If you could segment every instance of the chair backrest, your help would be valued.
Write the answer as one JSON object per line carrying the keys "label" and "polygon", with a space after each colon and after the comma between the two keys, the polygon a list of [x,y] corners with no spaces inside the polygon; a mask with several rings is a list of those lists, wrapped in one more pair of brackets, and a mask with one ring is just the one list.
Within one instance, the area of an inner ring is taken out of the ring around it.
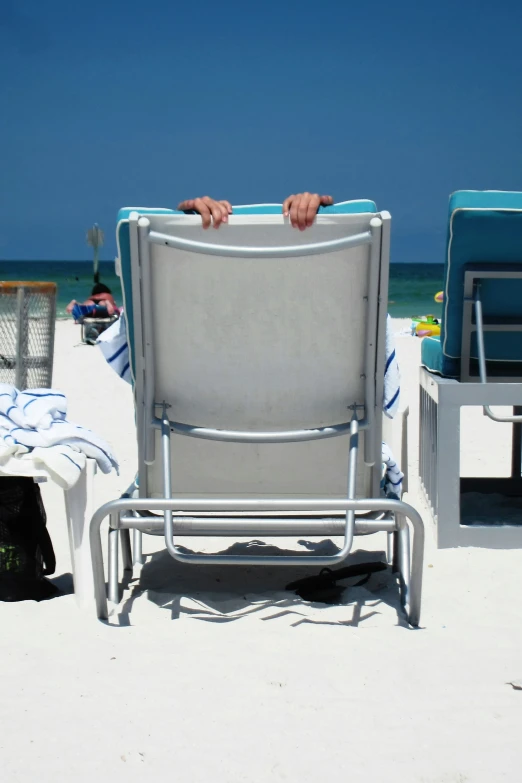
{"label": "chair backrest", "polygon": [[[155,403],[168,403],[169,420],[199,427],[250,432],[299,430],[339,425],[350,420],[354,404],[360,417],[369,420],[362,439],[367,454],[379,454],[373,467],[365,464],[361,453],[357,489],[359,497],[377,494],[380,478],[381,415],[389,252],[389,214],[376,215],[373,202],[350,202],[318,217],[313,227],[302,233],[291,228],[281,214],[281,205],[235,208],[228,225],[217,231],[203,231],[199,217],[158,210],[130,210],[120,215],[118,231],[121,271],[134,374],[140,461],[140,495],[161,497],[163,476],[159,433],[150,426]],[[173,496],[339,497],[346,494],[349,436],[289,443],[231,443],[172,434],[171,443]]]}
{"label": "chair backrest", "polygon": [[[454,374],[458,373],[458,361],[461,355],[464,297],[464,278],[466,270],[478,265],[508,265],[518,264],[522,273],[522,193],[495,191],[459,191],[450,196],[446,260],[444,278],[445,282],[441,340],[442,349],[449,375],[452,363]],[[522,319],[522,279],[486,279],[481,284],[481,296],[485,320],[500,316]],[[522,332],[485,332],[485,350],[488,361],[501,363],[522,361]],[[476,336],[472,335],[471,356],[477,358]]]}

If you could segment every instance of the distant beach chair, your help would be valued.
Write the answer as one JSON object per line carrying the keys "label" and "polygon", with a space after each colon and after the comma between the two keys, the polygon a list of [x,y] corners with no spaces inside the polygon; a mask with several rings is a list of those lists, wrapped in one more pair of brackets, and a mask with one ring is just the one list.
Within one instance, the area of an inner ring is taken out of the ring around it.
{"label": "distant beach chair", "polygon": [[116,314],[104,317],[90,316],[83,316],[79,322],[81,325],[81,341],[87,344],[94,345],[101,334],[107,330],[120,317]]}
{"label": "distant beach chair", "polygon": [[[386,531],[393,546],[392,560],[398,571],[402,599],[410,624],[419,625],[424,533],[421,516],[406,503],[381,496],[382,416],[390,226],[389,213],[377,214],[373,202],[349,202],[323,210],[312,228],[300,234],[282,217],[280,205],[235,208],[228,225],[218,231],[203,231],[200,218],[166,210],[123,209],[117,229],[121,275],[135,395],[139,462],[137,489],[100,507],[92,516],[90,535],[97,614],[104,619],[108,613],[100,532],[101,523],[109,515],[109,599],[119,601],[118,554],[121,533],[124,567],[131,567],[130,530],[164,534],[167,550],[174,559],[187,564],[332,566],[347,559],[354,535]],[[185,536],[271,537],[342,536],[343,543],[337,554],[253,555],[245,553],[194,554],[178,546]],[[411,564],[408,519],[414,530]]]}
{"label": "distant beach chair", "polygon": [[116,313],[109,315],[106,308],[95,304],[85,304],[75,303],[71,313],[76,322],[81,325],[81,341],[94,346],[99,336],[113,324],[120,316]]}
{"label": "distant beach chair", "polygon": [[[420,472],[422,487],[437,523],[438,547],[471,546],[522,547],[522,480],[521,476],[522,382],[522,193],[491,191],[458,191],[451,196],[444,279],[444,298],[441,337],[425,337],[422,344],[422,365],[420,374]],[[511,476],[504,478],[460,478],[460,409],[464,406],[483,406],[484,415],[503,426],[510,424],[513,430]],[[502,416],[492,410],[491,405],[513,406],[513,415]],[[503,514],[508,514],[510,504],[515,506],[510,522]]]}

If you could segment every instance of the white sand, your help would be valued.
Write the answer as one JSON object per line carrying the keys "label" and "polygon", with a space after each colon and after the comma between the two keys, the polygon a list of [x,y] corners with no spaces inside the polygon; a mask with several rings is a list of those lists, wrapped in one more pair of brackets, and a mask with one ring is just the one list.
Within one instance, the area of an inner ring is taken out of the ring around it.
{"label": "white sand", "polygon": [[[142,569],[142,584],[150,592],[132,595],[129,589],[110,626],[78,611],[72,593],[45,603],[0,604],[0,775],[5,782],[160,780],[246,782],[274,780],[312,782],[328,780],[445,783],[519,781],[522,776],[522,693],[506,683],[522,677],[522,552],[478,549],[436,550],[431,520],[417,489],[418,375],[420,340],[398,336],[398,351],[410,408],[410,494],[405,498],[423,514],[427,529],[422,630],[409,630],[400,618],[395,585],[378,574],[363,588],[347,592],[345,604],[337,607],[310,606],[280,591],[295,572],[242,573],[237,569],[184,569],[159,553]],[[136,461],[131,393],[104,362],[97,349],[79,345],[79,328],[68,322],[57,323],[54,385],[68,393],[71,419],[94,429],[112,443],[121,461],[121,475],[102,476],[97,479],[97,502],[117,497],[133,477]],[[485,421],[477,411],[466,411],[462,424],[472,446],[463,455],[464,475],[502,475],[509,463],[509,433]],[[71,590],[70,565],[62,493],[50,484],[42,490],[58,561],[56,584]],[[384,534],[356,541],[358,548],[384,549]],[[148,553],[160,548],[161,540],[145,538]]]}

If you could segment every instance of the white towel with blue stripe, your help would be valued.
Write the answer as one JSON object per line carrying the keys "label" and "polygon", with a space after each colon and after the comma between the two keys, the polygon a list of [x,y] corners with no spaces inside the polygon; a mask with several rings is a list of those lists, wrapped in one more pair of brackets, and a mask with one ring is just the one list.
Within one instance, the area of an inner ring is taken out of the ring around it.
{"label": "white towel with blue stripe", "polygon": [[392,451],[384,441],[382,444],[382,460],[385,472],[383,489],[386,496],[391,497],[396,496],[399,500],[402,495],[402,483],[404,476],[395,460]]}
{"label": "white towel with blue stripe", "polygon": [[114,468],[118,471],[118,464],[107,443],[90,430],[75,424],[67,420],[67,401],[64,393],[51,389],[36,389],[20,392],[12,385],[0,384],[0,473],[12,475],[34,475],[35,470],[42,470],[63,489],[70,489],[78,480],[88,458],[95,459],[102,472],[108,473]]}
{"label": "white towel with blue stripe", "polygon": [[129,383],[133,383],[130,368],[129,348],[128,347],[125,316],[122,310],[119,319],[114,322],[110,327],[100,334],[96,342],[99,346],[106,360],[115,372],[124,380]]}
{"label": "white towel with blue stripe", "polygon": [[383,410],[386,416],[393,418],[398,411],[400,400],[400,374],[395,347],[395,340],[391,317],[387,315],[386,334],[385,361],[383,404]]}

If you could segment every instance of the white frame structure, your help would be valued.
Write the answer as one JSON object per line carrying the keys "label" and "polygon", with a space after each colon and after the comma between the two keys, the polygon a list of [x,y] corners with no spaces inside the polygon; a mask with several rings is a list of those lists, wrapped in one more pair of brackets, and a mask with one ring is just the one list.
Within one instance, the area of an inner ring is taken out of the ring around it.
{"label": "white frame structure", "polygon": [[[522,381],[517,378],[488,378],[483,334],[488,331],[504,332],[522,331],[522,320],[490,317],[483,319],[480,284],[487,279],[522,279],[522,265],[477,264],[467,268],[464,277],[464,297],[461,362],[461,380],[443,378],[423,367],[420,370],[420,394],[419,469],[422,489],[434,517],[438,547],[479,546],[495,548],[509,548],[522,547],[522,524],[461,524],[461,494],[468,492],[494,493],[522,498]],[[511,476],[506,478],[460,478],[460,409],[466,406],[482,406],[485,416],[500,424],[512,424],[513,430]],[[471,369],[471,334],[477,333],[478,376],[473,380]],[[492,405],[513,406],[513,416],[499,416],[491,410]]]}

